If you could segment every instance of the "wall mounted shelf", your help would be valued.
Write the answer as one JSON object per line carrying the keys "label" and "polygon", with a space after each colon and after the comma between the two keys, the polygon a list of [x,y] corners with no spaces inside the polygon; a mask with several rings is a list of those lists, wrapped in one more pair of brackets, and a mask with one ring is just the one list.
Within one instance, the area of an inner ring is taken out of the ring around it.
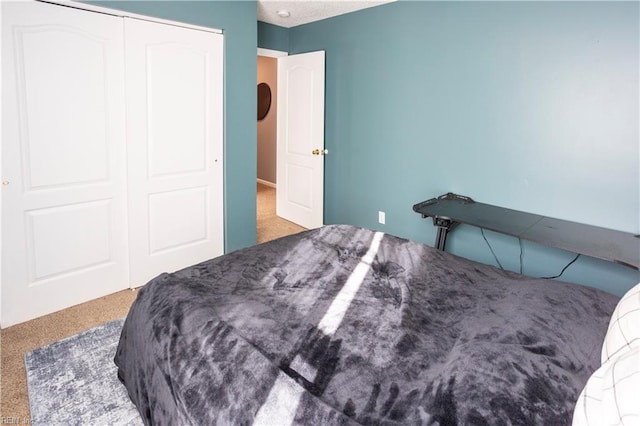
{"label": "wall mounted shelf", "polygon": [[640,270],[640,235],[538,215],[477,202],[468,197],[449,193],[415,204],[412,209],[424,218],[432,216],[434,226],[438,227],[435,247],[441,250],[445,249],[447,235],[459,223],[470,225],[550,246],[621,264]]}

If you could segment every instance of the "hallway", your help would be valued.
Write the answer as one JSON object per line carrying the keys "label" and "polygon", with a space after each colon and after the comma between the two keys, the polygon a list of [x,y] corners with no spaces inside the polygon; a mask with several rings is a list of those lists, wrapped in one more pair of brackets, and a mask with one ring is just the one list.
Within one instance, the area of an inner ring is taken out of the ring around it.
{"label": "hallway", "polygon": [[259,183],[257,185],[257,243],[261,243],[285,236],[305,231],[306,229],[298,225],[281,218],[276,215],[276,189],[263,184]]}

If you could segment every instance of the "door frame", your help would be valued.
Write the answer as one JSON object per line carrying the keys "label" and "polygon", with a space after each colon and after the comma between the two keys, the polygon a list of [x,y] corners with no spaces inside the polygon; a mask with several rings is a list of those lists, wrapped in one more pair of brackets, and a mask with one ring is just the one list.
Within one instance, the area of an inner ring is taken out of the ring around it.
{"label": "door frame", "polygon": [[[273,58],[279,58],[289,56],[289,52],[277,50],[263,48],[257,47],[257,56],[261,56]],[[281,124],[281,118],[278,114],[277,121],[277,127],[279,128]],[[277,200],[278,183],[277,185],[277,181],[275,186],[276,194],[276,198]],[[276,140],[276,151],[280,142],[277,138]],[[324,180],[322,184],[323,186],[323,198],[324,194],[325,185]],[[324,217],[324,210],[323,215]],[[257,138],[256,141],[257,144]]]}
{"label": "door frame", "polygon": [[[257,47],[257,56],[261,56],[265,57],[276,58],[285,57],[289,55],[288,52],[276,50],[261,48]],[[276,192],[276,200],[277,198],[277,182],[273,186]],[[257,183],[264,183],[260,179],[256,179]],[[277,134],[276,136],[276,152],[277,150],[277,143],[278,145]],[[256,136],[256,152],[257,150],[257,134]],[[277,96],[277,92],[272,94],[272,96]],[[279,115],[276,120],[279,121]],[[276,122],[276,127],[278,124]],[[272,185],[267,185],[270,186]]]}
{"label": "door frame", "polygon": [[287,56],[289,55],[289,53],[284,51],[274,50],[261,48],[257,48],[257,54],[258,56],[262,56],[276,58]]}

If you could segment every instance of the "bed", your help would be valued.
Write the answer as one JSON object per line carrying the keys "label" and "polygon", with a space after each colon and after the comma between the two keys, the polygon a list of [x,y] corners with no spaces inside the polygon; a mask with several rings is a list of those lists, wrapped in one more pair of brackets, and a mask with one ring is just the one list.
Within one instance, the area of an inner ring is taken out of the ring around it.
{"label": "bed", "polygon": [[577,399],[593,372],[602,367],[601,348],[619,297],[583,286],[523,276],[455,256],[415,242],[371,230],[344,225],[331,225],[227,254],[171,274],[163,274],[142,287],[126,319],[115,358],[119,375],[145,424],[198,425],[303,424],[307,425],[484,424],[571,424]]}

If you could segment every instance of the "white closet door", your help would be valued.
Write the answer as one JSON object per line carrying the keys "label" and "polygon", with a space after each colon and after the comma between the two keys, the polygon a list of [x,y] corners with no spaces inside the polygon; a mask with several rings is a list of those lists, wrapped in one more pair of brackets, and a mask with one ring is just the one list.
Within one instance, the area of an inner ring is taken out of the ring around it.
{"label": "white closet door", "polygon": [[2,326],[6,327],[126,288],[128,268],[126,208],[126,190],[122,19],[38,2],[2,2],[2,219]]}
{"label": "white closet door", "polygon": [[223,221],[222,170],[223,35],[131,19],[125,19],[127,102],[127,120],[131,282],[133,286],[142,285],[162,272],[170,272],[219,255],[223,253]]}

